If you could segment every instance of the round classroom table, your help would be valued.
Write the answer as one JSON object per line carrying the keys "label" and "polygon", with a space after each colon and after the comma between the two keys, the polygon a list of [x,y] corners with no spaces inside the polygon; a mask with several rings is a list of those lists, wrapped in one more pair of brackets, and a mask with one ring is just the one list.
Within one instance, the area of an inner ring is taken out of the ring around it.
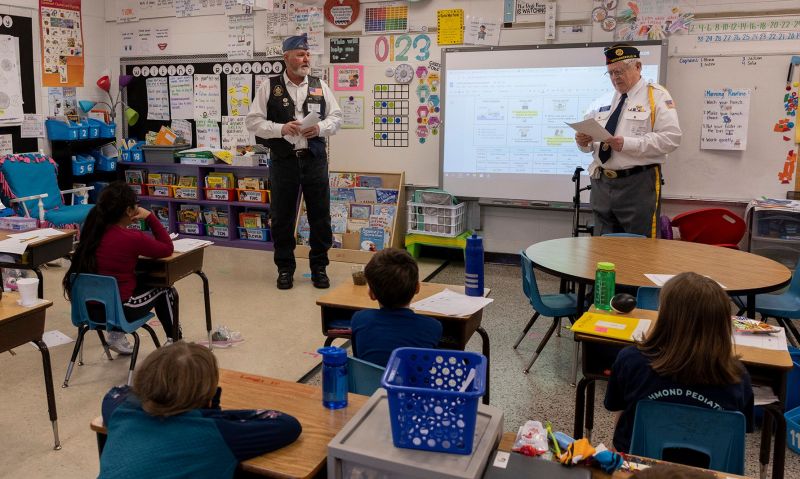
{"label": "round classroom table", "polygon": [[656,286],[644,274],[677,274],[690,271],[710,277],[723,285],[729,295],[743,295],[747,297],[747,317],[755,318],[755,295],[773,291],[788,285],[791,279],[791,271],[782,264],[767,258],[738,250],[686,241],[627,237],[600,237],[572,237],[549,240],[532,245],[524,251],[535,267],[566,280],[575,281],[578,286],[578,316],[582,315],[587,284],[594,284],[596,266],[599,261],[614,262],[616,273],[616,284],[635,287]]}

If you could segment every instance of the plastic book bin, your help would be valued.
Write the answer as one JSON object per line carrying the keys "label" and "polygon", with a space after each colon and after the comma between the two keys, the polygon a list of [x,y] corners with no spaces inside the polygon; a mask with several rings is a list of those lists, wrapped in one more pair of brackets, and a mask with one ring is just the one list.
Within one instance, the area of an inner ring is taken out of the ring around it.
{"label": "plastic book bin", "polygon": [[78,154],[73,157],[72,164],[72,170],[73,176],[78,176],[90,174],[94,172],[95,164],[95,159],[88,155],[84,155]]}
{"label": "plastic book bin", "polygon": [[[397,447],[458,454],[471,454],[479,400],[485,394],[486,359],[483,355],[471,352],[414,348],[397,348],[392,354],[387,364],[381,383],[388,393],[393,444]],[[460,388],[470,375],[471,370],[475,371],[473,378],[463,393]]]}
{"label": "plastic book bin", "polygon": [[786,422],[787,445],[790,450],[797,454],[800,454],[800,407],[787,411],[784,415]]}

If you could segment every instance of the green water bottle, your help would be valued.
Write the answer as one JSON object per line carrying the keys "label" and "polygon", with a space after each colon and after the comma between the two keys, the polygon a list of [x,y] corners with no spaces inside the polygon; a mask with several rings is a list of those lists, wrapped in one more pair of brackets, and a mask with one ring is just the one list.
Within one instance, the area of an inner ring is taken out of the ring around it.
{"label": "green water bottle", "polygon": [[594,304],[597,309],[604,310],[611,310],[610,302],[615,293],[615,267],[614,263],[606,262],[599,262],[597,265],[595,280],[594,300]]}

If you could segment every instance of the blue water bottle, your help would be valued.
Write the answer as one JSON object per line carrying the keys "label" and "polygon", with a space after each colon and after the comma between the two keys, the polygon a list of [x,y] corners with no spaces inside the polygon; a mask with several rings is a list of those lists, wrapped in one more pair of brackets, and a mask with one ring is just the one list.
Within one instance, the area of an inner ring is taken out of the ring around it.
{"label": "blue water bottle", "polygon": [[483,296],[484,290],[484,252],[482,238],[475,234],[467,238],[465,256],[465,293],[469,296]]}
{"label": "blue water bottle", "polygon": [[324,347],[317,350],[323,356],[322,387],[323,405],[330,409],[339,409],[347,406],[348,383],[347,370],[347,355],[346,350],[338,347]]}

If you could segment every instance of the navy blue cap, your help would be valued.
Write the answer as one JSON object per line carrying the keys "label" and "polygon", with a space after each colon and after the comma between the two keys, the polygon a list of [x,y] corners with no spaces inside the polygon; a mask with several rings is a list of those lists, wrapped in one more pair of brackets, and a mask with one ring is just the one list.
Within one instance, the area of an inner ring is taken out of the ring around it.
{"label": "navy blue cap", "polygon": [[296,49],[309,50],[307,34],[305,33],[299,35],[291,36],[285,39],[282,45],[284,53],[285,52]]}

